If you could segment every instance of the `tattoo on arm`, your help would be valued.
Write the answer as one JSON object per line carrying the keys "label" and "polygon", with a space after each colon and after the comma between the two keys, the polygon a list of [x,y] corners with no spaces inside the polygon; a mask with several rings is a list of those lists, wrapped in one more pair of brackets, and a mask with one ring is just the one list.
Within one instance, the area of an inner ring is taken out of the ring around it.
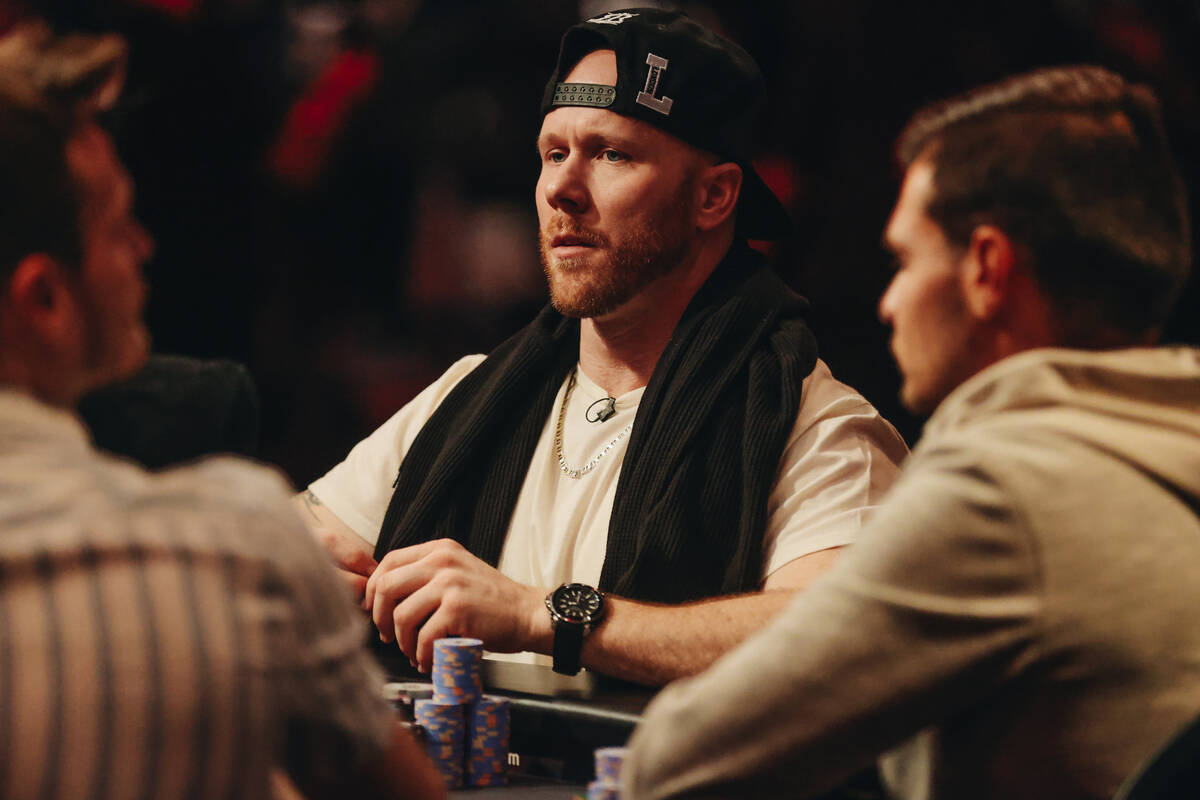
{"label": "tattoo on arm", "polygon": [[316,512],[315,507],[323,505],[319,498],[310,490],[307,490],[303,497],[303,501],[307,510],[314,519],[319,522],[322,520]]}

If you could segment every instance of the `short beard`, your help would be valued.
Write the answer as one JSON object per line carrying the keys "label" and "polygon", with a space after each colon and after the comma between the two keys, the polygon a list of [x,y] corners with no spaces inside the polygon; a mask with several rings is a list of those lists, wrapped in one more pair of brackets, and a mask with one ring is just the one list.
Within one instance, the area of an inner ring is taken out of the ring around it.
{"label": "short beard", "polygon": [[[626,228],[621,239],[614,245],[608,238],[576,228],[569,219],[560,218],[559,223],[541,232],[541,254],[543,269],[548,281],[553,306],[563,316],[578,318],[592,318],[605,316],[631,300],[650,283],[677,268],[684,260],[690,246],[693,232],[688,223],[687,205],[690,201],[690,181],[685,181],[669,202],[660,207],[655,215]],[[548,252],[550,239],[562,233],[576,235],[597,246],[609,248],[609,258],[606,263],[589,268],[583,259],[561,259],[552,266]]]}

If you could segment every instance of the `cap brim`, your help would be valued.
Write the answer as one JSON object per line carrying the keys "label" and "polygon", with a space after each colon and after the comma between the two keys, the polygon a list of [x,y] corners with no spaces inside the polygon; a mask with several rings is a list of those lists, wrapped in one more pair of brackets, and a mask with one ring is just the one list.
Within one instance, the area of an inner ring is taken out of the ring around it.
{"label": "cap brim", "polygon": [[783,205],[778,198],[768,187],[751,165],[742,164],[743,178],[737,213],[736,230],[739,235],[747,239],[766,240],[774,240],[784,238],[790,235],[792,231],[791,219]]}

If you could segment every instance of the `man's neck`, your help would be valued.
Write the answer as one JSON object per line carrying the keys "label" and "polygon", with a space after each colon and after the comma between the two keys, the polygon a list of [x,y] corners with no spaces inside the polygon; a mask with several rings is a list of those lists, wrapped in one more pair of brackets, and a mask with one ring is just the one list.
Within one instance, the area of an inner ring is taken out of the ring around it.
{"label": "man's neck", "polygon": [[42,402],[63,409],[73,409],[84,391],[71,382],[69,371],[55,368],[58,363],[40,353],[30,355],[26,353],[16,354],[9,348],[0,347],[0,386],[29,394]]}
{"label": "man's neck", "polygon": [[580,366],[584,373],[612,396],[617,397],[647,385],[658,361],[690,301],[728,251],[728,245],[716,253],[704,250],[675,269],[647,285],[638,295],[607,316],[581,320],[580,329]]}

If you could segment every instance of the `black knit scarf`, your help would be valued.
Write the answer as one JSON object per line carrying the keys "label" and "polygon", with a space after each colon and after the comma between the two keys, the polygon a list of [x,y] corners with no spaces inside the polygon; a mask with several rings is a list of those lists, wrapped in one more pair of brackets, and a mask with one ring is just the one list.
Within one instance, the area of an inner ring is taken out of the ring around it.
{"label": "black knit scarf", "polygon": [[[737,243],[690,303],[659,360],[638,407],[617,486],[599,589],[635,599],[676,603],[709,596],[754,590],[761,581],[768,498],[801,398],[802,382],[816,364],[816,343],[804,320],[807,302],[789,290],[753,250]],[[560,386],[578,359],[579,323],[546,307],[532,323],[498,347],[453,389],[423,428],[403,460],[376,547],[377,560],[390,550],[437,538],[453,538],[486,562],[496,566],[521,485]]]}

